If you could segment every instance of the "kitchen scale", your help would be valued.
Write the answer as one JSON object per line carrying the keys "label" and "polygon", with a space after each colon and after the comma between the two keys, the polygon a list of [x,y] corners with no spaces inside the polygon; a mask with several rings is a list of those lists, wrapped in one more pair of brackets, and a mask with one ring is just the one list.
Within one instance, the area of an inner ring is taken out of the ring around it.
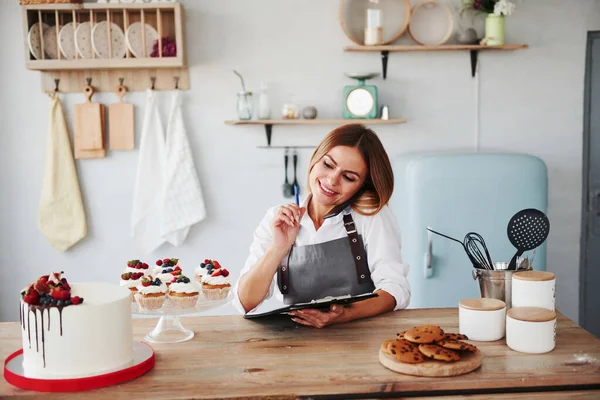
{"label": "kitchen scale", "polygon": [[358,85],[345,85],[343,92],[343,119],[373,119],[378,117],[378,91],[376,85],[366,85],[365,81],[379,76],[379,73],[346,73],[346,76],[358,80]]}

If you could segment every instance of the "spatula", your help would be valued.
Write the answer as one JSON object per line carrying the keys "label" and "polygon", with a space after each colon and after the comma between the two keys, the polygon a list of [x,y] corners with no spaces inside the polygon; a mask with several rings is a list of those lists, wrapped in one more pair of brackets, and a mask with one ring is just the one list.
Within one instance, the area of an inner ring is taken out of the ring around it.
{"label": "spatula", "polygon": [[517,250],[509,263],[508,270],[516,270],[516,260],[526,251],[534,249],[541,245],[547,239],[550,228],[550,224],[548,218],[542,211],[532,208],[522,210],[515,214],[510,220],[507,227],[507,235],[511,243]]}

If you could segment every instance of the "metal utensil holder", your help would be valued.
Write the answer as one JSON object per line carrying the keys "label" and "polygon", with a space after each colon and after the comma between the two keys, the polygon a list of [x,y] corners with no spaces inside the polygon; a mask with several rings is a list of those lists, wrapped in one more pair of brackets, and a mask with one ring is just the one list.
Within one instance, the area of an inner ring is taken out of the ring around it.
{"label": "metal utensil holder", "polygon": [[478,280],[481,296],[483,298],[491,298],[505,301],[507,310],[512,307],[512,273],[519,272],[532,269],[531,268],[514,270],[507,270],[508,262],[495,262],[494,264],[495,270],[473,269],[472,274],[474,280]]}

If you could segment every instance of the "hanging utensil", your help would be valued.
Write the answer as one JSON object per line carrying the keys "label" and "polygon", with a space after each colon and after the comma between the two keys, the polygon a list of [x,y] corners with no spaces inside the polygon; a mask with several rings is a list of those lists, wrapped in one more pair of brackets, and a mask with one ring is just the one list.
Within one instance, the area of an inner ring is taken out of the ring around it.
{"label": "hanging utensil", "polygon": [[111,150],[133,150],[135,133],[134,126],[134,105],[130,103],[123,103],[123,97],[128,90],[123,85],[123,78],[119,78],[119,84],[116,88],[116,93],[119,98],[119,102],[109,105],[108,110],[109,140],[109,146]]}
{"label": "hanging utensil", "polygon": [[298,158],[296,150],[294,150],[293,157],[294,178],[293,183],[293,192],[296,198],[296,202],[298,205],[299,201],[299,192],[300,194],[299,184],[297,178],[297,164]]}
{"label": "hanging utensil", "polygon": [[293,185],[289,183],[288,178],[288,161],[289,157],[288,155],[288,151],[286,148],[284,157],[285,175],[285,181],[283,185],[283,196],[287,198],[295,196],[294,195],[294,189]]}
{"label": "hanging utensil", "polygon": [[87,158],[100,158],[106,156],[106,151],[104,145],[104,135],[105,107],[103,104],[92,102],[91,99],[94,93],[94,89],[91,85],[91,78],[87,78],[84,93],[86,98],[86,102],[74,105],[74,153],[76,159]]}
{"label": "hanging utensil", "polygon": [[550,224],[546,215],[539,210],[531,208],[522,210],[515,214],[510,220],[507,227],[507,235],[511,243],[517,250],[517,251],[510,261],[508,269],[513,270],[517,269],[516,260],[526,251],[534,249],[541,245],[547,239],[550,228]]}

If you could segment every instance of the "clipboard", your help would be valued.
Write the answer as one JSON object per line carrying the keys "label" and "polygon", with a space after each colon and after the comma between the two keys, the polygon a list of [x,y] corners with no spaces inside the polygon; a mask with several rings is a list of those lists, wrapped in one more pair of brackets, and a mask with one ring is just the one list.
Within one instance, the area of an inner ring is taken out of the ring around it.
{"label": "clipboard", "polygon": [[279,314],[285,314],[292,311],[310,308],[313,309],[329,309],[330,305],[334,304],[339,305],[345,305],[365,300],[371,298],[378,297],[378,293],[366,293],[353,296],[348,295],[336,297],[327,297],[322,299],[304,303],[298,303],[279,308],[265,312],[253,314],[245,314],[244,319],[252,319],[274,315]]}

